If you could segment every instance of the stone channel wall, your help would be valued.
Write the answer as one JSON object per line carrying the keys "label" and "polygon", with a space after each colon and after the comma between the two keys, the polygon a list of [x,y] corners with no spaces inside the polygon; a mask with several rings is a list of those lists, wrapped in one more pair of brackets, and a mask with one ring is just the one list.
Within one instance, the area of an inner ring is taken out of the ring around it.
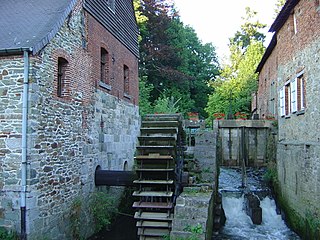
{"label": "stone channel wall", "polygon": [[[81,7],[83,2],[79,1],[60,30],[47,46],[35,56],[30,56],[29,93],[27,151],[27,217],[26,222],[28,239],[72,239],[78,236],[87,237],[94,232],[94,222],[91,214],[90,197],[97,189],[94,183],[94,172],[99,165],[102,169],[117,170],[132,169],[135,149],[140,126],[139,109],[137,105],[137,58],[108,32],[104,32],[120,54],[111,71],[116,71],[114,81],[123,83],[123,76],[117,72],[123,70],[124,61],[131,69],[133,99],[129,99],[117,94],[111,95],[105,89],[97,87],[97,79],[93,79],[92,66],[98,64],[88,49],[96,47],[100,48],[94,38],[84,44],[86,30],[87,16]],[[0,225],[19,232],[20,228],[21,153],[21,129],[23,74],[23,56],[11,56],[9,57],[0,57],[0,151]],[[66,97],[60,99],[56,94],[57,57],[64,57],[68,62],[68,91]],[[76,201],[81,203],[81,214],[77,219],[73,219],[72,207]],[[116,193],[119,197],[121,189],[114,191],[110,189],[109,193]],[[99,24],[98,22],[90,17],[91,24]]]}
{"label": "stone channel wall", "polygon": [[216,126],[213,131],[199,130],[195,135],[194,160],[199,168],[200,172],[199,180],[195,184],[197,186],[185,187],[181,195],[177,199],[175,210],[175,214],[173,222],[172,230],[170,235],[172,239],[197,239],[210,240],[213,234],[214,222],[214,210],[216,205],[218,190],[218,168],[216,155],[217,153],[217,139],[218,129]]}

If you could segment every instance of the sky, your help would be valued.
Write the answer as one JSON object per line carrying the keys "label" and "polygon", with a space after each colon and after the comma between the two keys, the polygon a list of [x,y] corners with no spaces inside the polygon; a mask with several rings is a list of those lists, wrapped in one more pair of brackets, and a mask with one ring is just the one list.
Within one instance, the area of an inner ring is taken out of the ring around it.
{"label": "sky", "polygon": [[229,55],[228,48],[229,38],[234,36],[237,30],[240,30],[240,26],[243,22],[241,18],[245,16],[245,8],[248,6],[259,14],[257,16],[261,23],[267,24],[265,31],[267,35],[265,46],[267,46],[271,39],[272,35],[271,33],[267,33],[273,21],[275,16],[274,12],[276,0],[196,0],[174,0],[176,7],[180,14],[182,22],[186,25],[189,25],[194,28],[199,38],[203,43],[207,43],[211,42],[215,47],[219,59],[223,61]]}

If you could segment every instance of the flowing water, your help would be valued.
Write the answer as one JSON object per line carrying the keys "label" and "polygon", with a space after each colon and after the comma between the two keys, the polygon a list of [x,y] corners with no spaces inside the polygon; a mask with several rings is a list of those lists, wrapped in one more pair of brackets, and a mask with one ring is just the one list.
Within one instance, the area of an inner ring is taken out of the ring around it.
{"label": "flowing water", "polygon": [[[219,180],[219,190],[222,194],[222,202],[225,212],[227,220],[225,225],[222,230],[220,235],[216,239],[245,240],[245,239],[252,240],[268,239],[271,240],[301,239],[287,227],[281,216],[277,214],[275,201],[270,196],[270,192],[268,188],[264,186],[261,177],[263,173],[263,170],[255,171],[249,171],[247,181],[247,189],[242,188],[242,182],[241,171],[234,169],[227,169],[221,168]],[[244,190],[249,190],[258,195],[261,200],[259,205],[262,209],[262,225],[253,225],[249,216],[247,216],[243,208],[244,200],[243,194]]]}

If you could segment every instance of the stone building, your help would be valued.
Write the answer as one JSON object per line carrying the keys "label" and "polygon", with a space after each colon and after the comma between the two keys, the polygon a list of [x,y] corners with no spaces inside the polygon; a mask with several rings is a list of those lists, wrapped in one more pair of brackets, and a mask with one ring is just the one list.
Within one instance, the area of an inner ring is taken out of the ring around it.
{"label": "stone building", "polygon": [[290,213],[303,219],[302,223],[313,221],[320,223],[320,209],[319,205],[320,199],[320,137],[317,131],[320,127],[320,95],[319,91],[320,85],[320,5],[319,0],[288,0],[272,25],[270,31],[274,32],[274,36],[258,67],[259,77],[259,90],[257,96],[256,109],[261,118],[271,114],[278,119],[278,127],[279,131],[277,149],[277,169],[282,198],[288,203]]}
{"label": "stone building", "polygon": [[[124,170],[132,168],[137,135],[139,131],[138,94],[138,30],[134,14],[132,1],[124,0],[30,0],[5,0],[0,4],[0,122],[0,227],[4,227],[21,233],[23,238],[34,239],[72,239],[76,229],[83,238],[92,234],[94,225],[89,213],[89,201],[91,194],[97,190],[94,181],[94,174],[97,167],[108,170]],[[82,203],[81,217],[75,222],[70,219],[70,208],[75,201]]]}

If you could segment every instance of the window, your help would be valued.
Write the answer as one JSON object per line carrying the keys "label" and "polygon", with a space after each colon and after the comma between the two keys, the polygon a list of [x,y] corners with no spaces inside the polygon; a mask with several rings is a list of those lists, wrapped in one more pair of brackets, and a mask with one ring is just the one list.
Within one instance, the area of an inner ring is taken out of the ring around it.
{"label": "window", "polygon": [[285,116],[289,116],[291,112],[291,87],[290,82],[285,85]]}
{"label": "window", "polygon": [[125,94],[129,94],[129,67],[125,65],[124,66],[123,70],[124,78],[124,92]]}
{"label": "window", "polygon": [[270,93],[269,98],[270,96],[269,112],[274,115],[275,113],[275,94],[276,88],[275,81],[273,81],[270,86]]}
{"label": "window", "polygon": [[68,63],[69,62],[65,59],[61,57],[59,57],[58,60],[58,68],[57,85],[57,96],[60,97],[64,97],[65,93],[66,79],[66,74]]}
{"label": "window", "polygon": [[305,110],[306,104],[305,97],[306,93],[305,86],[305,80],[303,75],[303,71],[302,71],[292,80],[287,82],[284,87],[281,88],[279,92],[280,97],[279,100],[279,112],[281,117],[285,116],[289,116],[292,113],[296,113],[298,114]]}
{"label": "window", "polygon": [[305,95],[306,95],[305,90],[305,79],[303,73],[303,71],[299,73],[298,72],[296,80],[297,84],[297,111],[301,111],[300,112],[304,110],[306,106]]}
{"label": "window", "polygon": [[101,48],[100,66],[100,81],[107,84],[110,84],[109,77],[109,55],[107,51],[103,48]]}

